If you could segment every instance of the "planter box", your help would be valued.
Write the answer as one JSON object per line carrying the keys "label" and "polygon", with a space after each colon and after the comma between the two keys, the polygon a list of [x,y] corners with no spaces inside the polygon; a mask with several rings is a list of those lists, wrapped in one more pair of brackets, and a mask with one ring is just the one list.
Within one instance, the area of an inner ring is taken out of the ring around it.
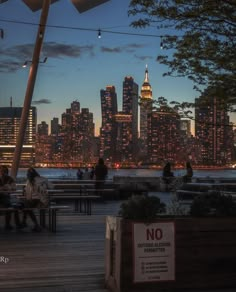
{"label": "planter box", "polygon": [[[189,217],[181,218],[160,218],[156,221],[151,223],[154,226],[168,222],[174,226],[174,237],[170,237],[171,245],[174,245],[174,254],[167,265],[170,272],[170,277],[167,273],[167,279],[163,279],[150,281],[150,279],[137,281],[137,274],[135,279],[135,271],[137,264],[134,250],[134,246],[137,246],[134,235],[134,224],[143,224],[143,222],[134,222],[117,217],[108,216],[106,220],[106,286],[110,291],[119,292],[160,291],[175,291],[185,289],[188,291],[196,289],[211,289],[232,288],[236,289],[236,218],[193,218]],[[156,236],[153,241],[158,243],[158,236]],[[153,252],[153,258],[157,255]],[[173,270],[174,272],[174,279],[172,276]],[[154,275],[158,274],[153,270]]]}

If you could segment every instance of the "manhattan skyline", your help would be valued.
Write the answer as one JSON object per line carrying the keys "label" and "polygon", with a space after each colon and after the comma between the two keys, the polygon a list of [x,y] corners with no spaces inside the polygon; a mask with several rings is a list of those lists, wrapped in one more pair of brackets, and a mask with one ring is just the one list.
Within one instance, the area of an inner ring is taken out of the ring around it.
{"label": "manhattan skyline", "polygon": [[[46,63],[39,64],[38,72],[31,106],[37,106],[38,116],[38,124],[45,120],[50,125],[50,120],[54,117],[61,119],[61,115],[70,105],[74,100],[78,100],[83,108],[88,108],[94,115],[94,120],[96,127],[96,135],[101,124],[100,90],[105,89],[107,85],[115,86],[117,94],[119,111],[121,110],[122,98],[122,84],[125,76],[132,76],[139,87],[140,92],[144,77],[145,67],[148,66],[150,82],[153,90],[153,98],[157,99],[160,95],[170,100],[193,102],[200,94],[193,90],[193,83],[186,78],[161,77],[169,69],[156,61],[157,55],[162,54],[160,46],[160,35],[166,32],[158,31],[156,27],[151,27],[147,29],[132,29],[129,24],[135,19],[128,16],[128,9],[129,1],[111,0],[80,15],[70,1],[61,0],[51,5],[48,18],[48,26],[46,30],[43,47],[40,59],[48,58]],[[0,27],[4,32],[4,36],[0,41],[1,45],[0,54],[0,79],[1,83],[0,94],[0,107],[9,106],[11,96],[13,100],[13,106],[19,107],[23,106],[29,71],[29,67],[25,68],[20,67],[24,62],[31,60],[35,40],[41,11],[33,13],[22,1],[14,0],[9,0],[0,5]],[[99,28],[101,32],[101,38],[97,38]],[[149,37],[143,35],[154,35]]]}

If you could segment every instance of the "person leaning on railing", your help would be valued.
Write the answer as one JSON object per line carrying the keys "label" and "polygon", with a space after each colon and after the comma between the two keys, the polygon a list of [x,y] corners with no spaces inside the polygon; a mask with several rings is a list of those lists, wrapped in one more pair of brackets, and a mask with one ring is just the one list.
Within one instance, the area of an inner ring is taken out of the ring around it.
{"label": "person leaning on railing", "polygon": [[183,177],[183,182],[185,183],[190,182],[192,181],[193,171],[192,167],[190,163],[191,162],[186,162],[186,173]]}
{"label": "person leaning on railing", "polygon": [[99,158],[97,165],[96,164],[94,173],[96,178],[95,187],[97,189],[103,189],[105,180],[108,174],[108,169],[104,162],[103,158]]}

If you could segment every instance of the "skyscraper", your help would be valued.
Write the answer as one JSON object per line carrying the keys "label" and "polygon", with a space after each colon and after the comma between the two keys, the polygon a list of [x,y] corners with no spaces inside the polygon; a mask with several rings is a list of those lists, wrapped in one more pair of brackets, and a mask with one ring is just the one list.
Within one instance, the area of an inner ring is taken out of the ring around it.
{"label": "skyscraper", "polygon": [[134,79],[130,76],[128,76],[124,78],[123,85],[123,96],[122,111],[125,116],[130,115],[129,119],[132,119],[127,122],[127,116],[125,119],[126,121],[123,126],[123,130],[127,132],[125,133],[130,133],[130,135],[128,135],[124,133],[121,135],[125,136],[129,140],[124,140],[124,144],[127,145],[125,152],[127,153],[130,160],[132,160],[137,152],[138,128],[138,84],[134,82]]}
{"label": "skyscraper", "polygon": [[57,135],[59,132],[60,127],[59,124],[59,119],[55,117],[51,120],[51,134],[53,135]]}
{"label": "skyscraper", "polygon": [[40,125],[39,123],[37,127],[38,128],[38,132],[37,130],[38,135],[45,135],[45,136],[49,134],[48,125],[45,121],[42,121]]}
{"label": "skyscraper", "polygon": [[[18,134],[19,130],[22,108],[20,107],[0,107],[0,164],[12,165],[12,162]],[[34,164],[35,160],[35,152],[36,134],[37,114],[36,107],[30,107],[27,125],[21,154],[20,167],[27,167]]]}
{"label": "skyscraper", "polygon": [[140,138],[142,142],[143,147],[142,148],[144,157],[147,153],[147,121],[148,113],[149,115],[152,111],[152,89],[150,84],[149,81],[148,67],[146,65],[145,76],[144,81],[141,88],[140,110]]}
{"label": "skyscraper", "polygon": [[38,124],[37,129],[38,129],[37,133],[36,146],[36,165],[47,165],[52,159],[52,140],[50,136],[49,135],[48,124],[44,121],[42,121],[41,124]]}
{"label": "skyscraper", "polygon": [[223,100],[206,94],[200,97],[195,100],[195,135],[201,145],[201,152],[202,160],[200,163],[207,165],[224,165],[232,162],[233,148],[233,131],[232,127],[229,122],[229,116],[225,107]]}
{"label": "skyscraper", "polygon": [[63,160],[68,161],[72,165],[85,162],[88,163],[93,159],[93,146],[94,130],[95,128],[93,120],[93,115],[88,108],[84,108],[80,109],[80,103],[77,101],[73,101],[71,104],[71,108],[67,109],[65,113],[62,114],[62,129],[60,135],[62,138],[62,148]]}
{"label": "skyscraper", "polygon": [[100,156],[104,158],[105,160],[112,161],[115,156],[116,149],[116,145],[117,129],[115,121],[115,114],[117,114],[117,95],[116,91],[115,86],[106,86],[106,90],[100,90],[101,106],[102,120],[102,124],[100,130]]}
{"label": "skyscraper", "polygon": [[115,159],[117,162],[121,162],[128,165],[128,163],[134,161],[134,156],[133,149],[138,146],[132,142],[132,115],[130,114],[124,114],[123,112],[119,112],[119,113],[115,115],[115,120],[117,128],[116,147],[116,154]]}
{"label": "skyscraper", "polygon": [[81,154],[83,158],[83,162],[88,163],[94,160],[94,152],[93,154],[94,146],[94,142],[95,126],[93,120],[93,115],[89,110],[88,108],[82,108],[81,111],[80,115],[78,129],[79,127],[79,137]]}
{"label": "skyscraper", "polygon": [[154,111],[148,114],[147,134],[148,136],[147,142],[148,148],[147,146],[149,162],[161,164],[164,161],[172,161],[176,162],[178,161],[181,148],[180,147],[180,118],[177,112],[171,111],[165,107],[161,107]]}

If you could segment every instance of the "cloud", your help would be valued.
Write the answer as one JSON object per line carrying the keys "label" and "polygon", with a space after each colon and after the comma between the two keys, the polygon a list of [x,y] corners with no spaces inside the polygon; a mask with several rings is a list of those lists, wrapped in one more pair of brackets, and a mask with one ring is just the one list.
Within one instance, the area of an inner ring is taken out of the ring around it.
{"label": "cloud", "polygon": [[[0,60],[1,64],[0,68],[0,72],[6,73],[10,73],[15,72],[20,69],[25,61],[30,61],[32,57],[34,48],[34,44],[22,44],[24,45],[19,45],[5,49],[0,49]],[[95,48],[93,45],[84,45],[84,46],[64,44],[55,42],[46,42],[43,46],[43,50],[42,55],[51,58],[56,58],[60,59],[64,57],[69,58],[81,58],[84,56],[88,55],[92,58],[94,56]],[[101,52],[106,53],[122,54],[123,53],[133,53],[147,46],[147,44],[141,44],[131,43],[123,46],[109,47],[101,46]],[[151,57],[145,56],[135,57],[142,60],[146,60]]]}
{"label": "cloud", "polygon": [[59,58],[64,57],[64,56],[73,58],[74,57],[81,57],[85,54],[89,54],[90,56],[94,56],[94,47],[93,45],[81,46],[73,45],[61,44],[53,42],[49,42],[44,44],[44,50],[43,48],[44,55],[48,56],[46,57]]}
{"label": "cloud", "polygon": [[[25,61],[31,60],[33,54],[34,46],[33,44],[23,44],[25,45],[20,45],[12,47],[5,49],[0,49],[0,58],[1,64],[0,71],[5,73],[10,72],[14,72],[20,69]],[[94,56],[94,46],[92,45],[83,46],[63,44],[58,43],[54,42],[48,42],[44,43],[43,50],[43,55],[52,58],[64,58],[62,57],[76,58],[74,57],[80,58],[85,55],[89,55],[90,57]]]}
{"label": "cloud", "polygon": [[101,49],[102,52],[115,53],[121,53],[122,52],[122,48],[118,47],[113,48],[107,47],[102,46]]}
{"label": "cloud", "polygon": [[6,59],[7,60],[1,60],[0,73],[11,73],[16,71],[20,68],[22,67],[22,63],[21,65],[19,62]]}
{"label": "cloud", "polygon": [[101,48],[101,52],[108,53],[122,53],[127,52],[132,53],[136,51],[138,49],[139,49],[143,48],[147,46],[146,44],[140,44],[130,43],[132,44],[128,44],[124,46],[116,47],[112,47],[114,48],[102,46]]}
{"label": "cloud", "polygon": [[51,104],[51,100],[47,99],[38,99],[40,100],[35,100],[31,103],[36,105],[45,104]]}
{"label": "cloud", "polygon": [[142,61],[151,60],[154,58],[151,56],[143,56],[145,55],[142,56],[134,55],[135,58]]}

